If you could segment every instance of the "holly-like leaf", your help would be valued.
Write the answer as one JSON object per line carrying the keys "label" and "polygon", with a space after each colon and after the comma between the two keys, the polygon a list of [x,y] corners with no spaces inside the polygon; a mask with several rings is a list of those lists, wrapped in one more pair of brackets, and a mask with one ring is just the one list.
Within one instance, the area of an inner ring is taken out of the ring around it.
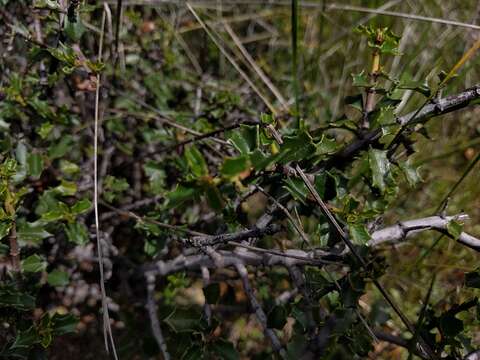
{"label": "holly-like leaf", "polygon": [[44,167],[43,158],[40,154],[34,153],[30,154],[29,154],[27,158],[27,162],[28,174],[33,177],[36,178],[40,177]]}
{"label": "holly-like leaf", "polygon": [[45,260],[37,254],[35,254],[28,257],[22,261],[21,266],[23,271],[26,272],[40,272],[46,269],[46,265],[47,265]]}
{"label": "holly-like leaf", "polygon": [[387,157],[387,151],[385,150],[370,149],[368,154],[369,156],[369,163],[372,174],[372,184],[382,192],[380,193],[384,193],[387,185],[386,182],[386,178],[389,173],[390,169],[390,163]]}
{"label": "holly-like leaf", "polygon": [[88,231],[85,225],[81,223],[77,222],[73,223],[71,223],[64,225],[64,229],[66,234],[69,241],[77,245],[83,246],[89,242]]}
{"label": "holly-like leaf", "polygon": [[251,152],[258,148],[259,144],[259,131],[258,126],[241,125],[238,130],[234,131],[229,135],[228,140],[242,155],[246,155]]}
{"label": "holly-like leaf", "polygon": [[192,145],[192,146],[185,148],[185,156],[188,164],[191,171],[195,177],[200,177],[208,175],[208,168],[205,160],[203,156],[196,146]]}
{"label": "holly-like leaf", "polygon": [[35,298],[27,293],[20,292],[14,289],[4,286],[6,287],[0,287],[0,308],[8,307],[18,309],[16,310],[25,311],[33,309],[35,306]]}
{"label": "holly-like leaf", "polygon": [[413,187],[422,181],[422,180],[418,171],[418,168],[414,166],[411,162],[410,158],[406,161],[398,163],[400,167],[407,180],[408,184],[412,187]]}
{"label": "holly-like leaf", "polygon": [[284,180],[284,185],[283,187],[291,194],[293,198],[304,203],[305,203],[306,200],[309,192],[305,184],[301,179],[297,178],[288,178]]}
{"label": "holly-like leaf", "polygon": [[22,220],[17,221],[17,238],[21,243],[25,243],[38,245],[42,240],[53,235],[46,230],[45,229],[45,222],[40,221],[30,222],[25,221],[25,219],[20,219]]}
{"label": "holly-like leaf", "polygon": [[76,331],[76,327],[78,323],[78,319],[70,314],[63,314],[55,313],[51,319],[51,326],[53,330],[54,335],[58,336],[63,335],[68,333],[72,333]]}
{"label": "holly-like leaf", "polygon": [[235,177],[243,172],[248,169],[249,165],[248,156],[240,156],[235,158],[226,158],[222,166],[221,171],[222,175],[228,178],[232,178]]}
{"label": "holly-like leaf", "polygon": [[74,215],[78,215],[83,213],[91,209],[92,205],[91,201],[88,199],[82,199],[78,201],[70,208],[71,213]]}
{"label": "holly-like leaf", "polygon": [[167,194],[168,204],[170,207],[174,207],[179,205],[183,203],[183,202],[192,198],[196,195],[197,195],[198,191],[197,189],[193,187],[189,187],[182,185],[178,185],[175,190]]}
{"label": "holly-like leaf", "polygon": [[10,221],[0,221],[0,240],[2,239],[9,234],[12,224],[12,222]]}
{"label": "holly-like leaf", "polygon": [[447,230],[449,234],[453,237],[453,239],[457,240],[460,236],[463,230],[463,225],[458,222],[454,220],[452,220],[448,222],[447,226]]}
{"label": "holly-like leaf", "polygon": [[360,245],[364,245],[369,241],[371,237],[366,228],[363,224],[349,224],[349,230],[350,236],[354,244]]}
{"label": "holly-like leaf", "polygon": [[316,152],[316,148],[310,135],[305,131],[301,131],[300,133],[293,136],[285,136],[283,145],[281,145],[279,154],[274,155],[276,162],[283,164],[286,164],[293,161],[298,161],[307,159],[312,156]]}

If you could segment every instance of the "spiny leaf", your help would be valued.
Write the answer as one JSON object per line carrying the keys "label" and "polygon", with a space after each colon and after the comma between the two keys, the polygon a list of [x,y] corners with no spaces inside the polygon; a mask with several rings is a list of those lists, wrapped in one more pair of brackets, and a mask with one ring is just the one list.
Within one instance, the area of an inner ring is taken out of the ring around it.
{"label": "spiny leaf", "polygon": [[377,187],[383,194],[386,188],[386,177],[390,170],[390,163],[387,156],[387,151],[385,150],[369,149],[369,162],[370,168],[372,172],[372,182],[373,186]]}

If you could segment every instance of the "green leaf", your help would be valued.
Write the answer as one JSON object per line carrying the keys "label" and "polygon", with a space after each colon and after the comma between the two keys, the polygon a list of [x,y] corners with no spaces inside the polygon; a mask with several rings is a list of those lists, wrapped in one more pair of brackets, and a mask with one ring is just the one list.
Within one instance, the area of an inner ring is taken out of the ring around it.
{"label": "green leaf", "polygon": [[327,155],[335,153],[338,149],[339,147],[335,139],[332,139],[324,135],[323,134],[319,142],[315,144],[316,150],[315,154],[320,156]]}
{"label": "green leaf", "polygon": [[175,190],[167,194],[168,203],[170,207],[174,207],[179,205],[185,201],[190,199],[194,197],[197,193],[197,189],[192,187],[187,187],[183,185],[178,185]]}
{"label": "green leaf", "polygon": [[85,225],[81,223],[75,222],[76,223],[71,223],[64,225],[64,229],[66,234],[69,241],[77,245],[83,246],[87,244],[89,242],[88,231]]}
{"label": "green leaf", "polygon": [[201,316],[199,312],[192,309],[183,309],[177,308],[164,320],[175,333],[189,332],[193,331],[199,328]]}
{"label": "green leaf", "polygon": [[185,148],[185,156],[190,169],[195,177],[202,177],[208,175],[208,168],[205,160],[203,156],[196,146],[192,145],[192,146]]}
{"label": "green leaf", "polygon": [[351,238],[353,243],[359,245],[364,245],[369,241],[371,237],[366,228],[363,224],[349,224],[349,228],[350,238]]}
{"label": "green leaf", "polygon": [[63,314],[55,313],[51,319],[52,326],[54,335],[58,336],[63,335],[68,333],[72,333],[76,332],[76,327],[78,323],[78,319],[70,314]]}
{"label": "green leaf", "polygon": [[224,201],[220,192],[218,188],[212,183],[207,183],[205,186],[205,193],[210,207],[218,212],[222,211],[224,207]]}
{"label": "green leaf", "polygon": [[149,179],[150,184],[150,191],[155,194],[163,194],[165,191],[165,180],[166,176],[165,172],[161,166],[152,161],[148,161],[144,166],[144,170],[146,174]]}
{"label": "green leaf", "polygon": [[12,222],[10,221],[0,221],[0,240],[2,239],[9,234],[12,224]]}
{"label": "green leaf", "polygon": [[24,243],[28,243],[39,244],[41,240],[53,235],[49,233],[49,232],[45,230],[45,225],[42,221],[28,222],[23,220],[17,222],[17,237],[20,242]]}
{"label": "green leaf", "polygon": [[305,184],[302,179],[296,178],[288,178],[284,180],[284,184],[286,185],[282,186],[291,194],[294,199],[303,202],[301,203],[305,203],[306,200],[309,192]]}
{"label": "green leaf", "polygon": [[62,180],[60,185],[54,188],[53,191],[60,195],[65,196],[74,196],[77,191],[77,187],[76,183],[67,181],[66,180]]}
{"label": "green leaf", "polygon": [[397,86],[398,89],[407,90],[412,90],[420,93],[426,97],[430,97],[432,92],[432,91],[426,82],[417,81],[409,79],[405,79],[400,81],[400,82]]}
{"label": "green leaf", "polygon": [[372,184],[381,191],[382,195],[385,191],[386,187],[386,178],[389,173],[390,169],[390,163],[387,157],[387,151],[385,150],[370,149],[368,153],[369,157],[369,162],[370,168],[372,172]]}
{"label": "green leaf", "polygon": [[43,157],[39,154],[33,153],[28,156],[27,161],[27,166],[29,175],[35,178],[41,177],[40,176],[44,168]]}
{"label": "green leaf", "polygon": [[280,148],[280,152],[276,155],[274,155],[278,163],[285,164],[292,161],[298,161],[305,160],[310,157],[316,152],[316,148],[310,135],[306,131],[302,131],[298,134],[293,136],[284,136],[284,144]]}
{"label": "green leaf", "polygon": [[386,28],[377,28],[373,26],[369,26],[359,25],[354,31],[358,33],[366,36],[368,40],[368,46],[379,50],[383,54],[395,55],[399,55],[398,48],[400,37],[394,34],[390,29]]}
{"label": "green leaf", "polygon": [[73,175],[79,172],[80,170],[79,166],[76,164],[64,159],[61,159],[60,162],[60,169],[64,174],[69,175]]}
{"label": "green leaf", "polygon": [[273,156],[267,156],[263,151],[259,149],[255,149],[250,155],[250,161],[254,168],[258,171],[262,170],[268,166],[275,161],[275,157]]}
{"label": "green leaf", "polygon": [[447,226],[447,230],[449,234],[453,237],[453,239],[457,240],[460,236],[463,230],[463,225],[454,220],[452,220],[448,222]]}
{"label": "green leaf", "polygon": [[17,335],[13,344],[9,349],[11,351],[16,351],[12,353],[14,354],[19,350],[27,350],[32,349],[33,346],[41,342],[41,338],[36,329],[35,326],[31,326],[30,328],[24,331],[20,330]]}
{"label": "green leaf", "polygon": [[64,219],[67,219],[71,217],[71,213],[69,208],[66,204],[62,202],[58,202],[56,207],[52,210],[42,214],[41,219],[47,222],[51,222]]}
{"label": "green leaf", "polygon": [[46,139],[54,128],[54,125],[50,122],[49,121],[42,123],[42,125],[38,128],[37,132],[40,136],[42,139]]}
{"label": "green leaf", "polygon": [[49,147],[48,152],[48,157],[52,160],[64,157],[67,152],[71,151],[73,147],[74,141],[72,136],[68,135],[64,136],[63,136],[59,142]]}
{"label": "green leaf", "polygon": [[411,162],[411,161],[410,157],[408,160],[404,162],[400,162],[399,165],[408,183],[411,187],[413,187],[422,181],[422,180],[418,171],[418,168],[414,167]]}
{"label": "green leaf", "polygon": [[122,178],[117,178],[113,176],[109,175],[105,177],[103,184],[103,190],[104,188],[103,194],[104,198],[109,202],[113,201],[117,198],[130,187],[126,179]]}
{"label": "green leaf", "polygon": [[83,213],[91,209],[92,205],[91,201],[88,199],[82,199],[78,201],[70,208],[71,213],[74,215],[78,215]]}
{"label": "green leaf", "polygon": [[27,162],[28,151],[26,146],[24,142],[22,141],[20,142],[19,142],[16,149],[15,154],[16,159],[20,165],[25,166],[26,166]]}
{"label": "green leaf", "polygon": [[363,111],[363,96],[360,94],[356,95],[354,95],[345,97],[345,104],[348,105],[361,112]]}
{"label": "green leaf", "polygon": [[56,269],[49,273],[47,277],[47,281],[51,286],[58,287],[64,286],[68,285],[69,281],[69,275],[67,272]]}
{"label": "green leaf", "polygon": [[43,9],[58,10],[60,9],[60,7],[57,1],[53,0],[35,0],[34,3],[34,7],[37,8]]}
{"label": "green leaf", "polygon": [[225,159],[223,164],[221,170],[222,175],[226,177],[231,178],[236,176],[248,169],[249,165],[248,157],[244,155],[245,156],[241,156],[234,158],[227,158]]}
{"label": "green leaf", "polygon": [[31,272],[35,273],[36,272],[40,272],[46,269],[47,264],[44,260],[43,258],[36,254],[35,254],[28,257],[22,261],[22,270],[25,272]]}
{"label": "green leaf", "polygon": [[242,155],[246,155],[258,148],[259,144],[259,131],[258,126],[241,125],[239,129],[234,131],[228,136],[228,140]]}
{"label": "green leaf", "polygon": [[353,86],[360,87],[370,87],[371,85],[367,75],[363,69],[360,73],[356,74],[351,74],[353,82]]}
{"label": "green leaf", "polygon": [[0,308],[7,307],[14,308],[21,311],[25,311],[33,309],[35,306],[35,298],[29,294],[23,293],[8,287],[0,287]]}

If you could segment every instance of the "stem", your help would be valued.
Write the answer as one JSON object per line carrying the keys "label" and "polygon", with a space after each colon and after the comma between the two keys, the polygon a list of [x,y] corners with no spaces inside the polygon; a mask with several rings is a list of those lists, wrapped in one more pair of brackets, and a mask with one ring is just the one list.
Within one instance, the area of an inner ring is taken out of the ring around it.
{"label": "stem", "polygon": [[361,126],[364,130],[369,128],[369,122],[368,117],[370,113],[374,110],[375,104],[375,87],[376,83],[380,70],[380,52],[376,48],[372,55],[372,66],[371,71],[369,75],[371,84],[371,87],[367,88],[366,93],[366,97],[363,115]]}
{"label": "stem", "polygon": [[298,0],[291,0],[291,23],[292,29],[291,33],[292,39],[292,62],[293,82],[293,86],[295,102],[295,116],[297,128],[301,127],[300,126],[299,113],[299,95],[298,56]]}
{"label": "stem", "polygon": [[11,228],[9,237],[10,253],[11,261],[13,269],[13,271],[17,274],[19,274],[21,270],[20,259],[20,252],[18,244],[17,234],[16,227],[16,222],[14,221]]}

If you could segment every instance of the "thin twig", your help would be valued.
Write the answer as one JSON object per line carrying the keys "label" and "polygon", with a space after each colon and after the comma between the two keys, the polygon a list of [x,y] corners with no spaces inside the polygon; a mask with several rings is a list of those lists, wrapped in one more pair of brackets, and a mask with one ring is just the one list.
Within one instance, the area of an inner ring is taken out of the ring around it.
{"label": "thin twig", "polygon": [[150,321],[152,333],[162,354],[164,360],[170,360],[170,356],[168,352],[166,343],[160,326],[160,322],[158,318],[157,311],[158,311],[154,296],[155,286],[155,276],[151,274],[147,274],[147,300],[146,305]]}
{"label": "thin twig", "polygon": [[242,281],[243,287],[252,308],[255,313],[257,318],[264,330],[265,334],[270,340],[273,350],[278,353],[283,359],[287,359],[287,354],[280,341],[275,333],[273,329],[269,328],[267,324],[267,317],[260,304],[256,298],[253,290],[248,279],[248,273],[246,267],[241,262],[237,262],[235,266],[240,277]]}
{"label": "thin twig", "polygon": [[[367,269],[367,263],[357,251],[349,239],[346,234],[321,198],[318,193],[301,168],[297,165],[296,169],[298,173],[307,187],[307,188],[319,206],[323,214],[328,220],[329,223],[348,248],[357,261],[360,263],[363,268]],[[415,333],[415,329],[406,316],[396,304],[377,279],[373,278],[372,282],[402,321],[409,331],[413,334]],[[431,348],[421,335],[419,337],[419,341],[422,347],[428,354],[431,359],[436,359],[437,357]]]}
{"label": "thin twig", "polygon": [[[100,284],[102,300],[103,324],[105,347],[107,352],[109,352],[108,342],[110,342],[114,358],[117,360],[118,358],[112,332],[107,301],[107,296],[105,288],[105,280],[103,254],[100,233],[98,201],[98,192],[99,188],[98,183],[98,142],[99,120],[99,105],[100,99],[101,77],[100,73],[98,73],[96,79],[95,109],[94,128],[94,175],[94,198],[93,198],[95,218],[95,227],[100,277]],[[100,38],[98,54],[98,60],[101,61],[102,57],[106,15],[108,6],[105,2],[104,4],[104,11],[102,17],[102,30]]]}

